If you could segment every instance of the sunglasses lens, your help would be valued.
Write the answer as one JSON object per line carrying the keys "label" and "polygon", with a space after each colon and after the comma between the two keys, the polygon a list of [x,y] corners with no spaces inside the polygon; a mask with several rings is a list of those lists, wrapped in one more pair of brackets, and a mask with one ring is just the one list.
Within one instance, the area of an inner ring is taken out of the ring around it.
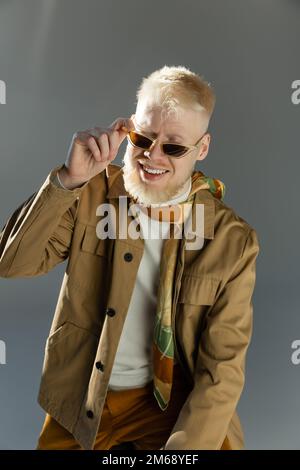
{"label": "sunglasses lens", "polygon": [[130,131],[128,135],[132,144],[143,149],[148,149],[151,145],[151,140],[133,131]]}
{"label": "sunglasses lens", "polygon": [[164,152],[165,153],[170,156],[176,157],[180,157],[184,155],[187,152],[188,148],[182,145],[176,144],[164,144],[163,148]]}
{"label": "sunglasses lens", "polygon": [[[152,143],[152,141],[146,137],[134,131],[130,131],[128,134],[128,137],[131,143],[135,146],[145,150],[150,148]],[[184,155],[188,150],[188,148],[182,145],[169,143],[163,145],[163,150],[166,155],[174,157],[180,157]]]}

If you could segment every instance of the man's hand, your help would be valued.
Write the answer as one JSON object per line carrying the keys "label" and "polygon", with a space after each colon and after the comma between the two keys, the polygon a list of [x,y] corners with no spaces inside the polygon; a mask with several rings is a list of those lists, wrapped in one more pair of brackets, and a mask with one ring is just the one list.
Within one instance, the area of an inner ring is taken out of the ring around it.
{"label": "man's hand", "polygon": [[131,118],[118,118],[107,128],[97,127],[77,132],[73,136],[67,158],[63,168],[60,170],[58,175],[63,185],[68,189],[72,189],[83,184],[97,174],[102,172],[116,156],[119,148],[129,130],[134,130],[134,125]]}

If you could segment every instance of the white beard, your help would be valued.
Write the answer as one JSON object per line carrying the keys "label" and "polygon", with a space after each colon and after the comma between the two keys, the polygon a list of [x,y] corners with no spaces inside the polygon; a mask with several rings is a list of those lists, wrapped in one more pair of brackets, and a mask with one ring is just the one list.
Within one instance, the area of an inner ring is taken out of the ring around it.
{"label": "white beard", "polygon": [[183,192],[187,185],[187,181],[190,177],[190,174],[187,179],[174,188],[172,185],[168,184],[166,189],[158,190],[143,182],[139,176],[137,164],[137,158],[143,159],[145,155],[136,156],[134,160],[132,159],[127,147],[122,162],[125,164],[122,168],[123,173],[124,185],[127,192],[136,200],[138,204],[142,204],[148,207],[152,204],[162,203],[172,199]]}

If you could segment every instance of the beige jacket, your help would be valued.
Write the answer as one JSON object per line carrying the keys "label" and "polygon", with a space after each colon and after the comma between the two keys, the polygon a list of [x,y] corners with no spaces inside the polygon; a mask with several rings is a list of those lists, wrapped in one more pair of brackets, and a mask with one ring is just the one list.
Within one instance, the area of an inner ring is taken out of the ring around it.
{"label": "beige jacket", "polygon": [[[93,448],[104,404],[111,372],[144,247],[143,239],[99,239],[96,234],[96,227],[100,217],[96,215],[96,208],[103,202],[112,202],[118,215],[119,195],[129,196],[124,187],[120,166],[110,164],[107,170],[97,175],[81,187],[70,191],[57,187],[51,180],[61,165],[52,170],[38,191],[30,196],[10,217],[0,233],[0,276],[7,278],[35,276],[47,273],[57,264],[67,259],[67,265],[45,351],[44,363],[38,399],[40,405],[74,436],[85,450]],[[173,321],[176,357],[182,366],[185,379],[193,386],[165,445],[164,449],[220,449],[226,437],[232,449],[242,449],[244,445],[243,433],[236,409],[244,384],[245,356],[252,334],[252,296],[255,283],[256,262],[259,246],[255,230],[229,207],[205,189],[197,193],[196,202],[204,204],[204,246],[197,250],[181,250],[175,285]],[[128,224],[133,219],[128,214]]]}

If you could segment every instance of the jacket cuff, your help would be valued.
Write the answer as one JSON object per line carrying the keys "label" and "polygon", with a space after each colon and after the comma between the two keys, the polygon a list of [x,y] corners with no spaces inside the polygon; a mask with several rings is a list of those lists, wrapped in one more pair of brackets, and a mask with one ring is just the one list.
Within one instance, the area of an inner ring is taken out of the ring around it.
{"label": "jacket cuff", "polygon": [[84,183],[80,186],[73,189],[69,189],[64,187],[60,181],[57,175],[58,171],[62,169],[64,166],[64,164],[58,166],[51,170],[46,181],[47,182],[49,183],[48,189],[48,193],[55,195],[53,194],[55,194],[60,197],[64,197],[67,195],[74,197],[74,195],[78,197],[78,199],[82,191],[89,182],[90,181],[88,181]]}

